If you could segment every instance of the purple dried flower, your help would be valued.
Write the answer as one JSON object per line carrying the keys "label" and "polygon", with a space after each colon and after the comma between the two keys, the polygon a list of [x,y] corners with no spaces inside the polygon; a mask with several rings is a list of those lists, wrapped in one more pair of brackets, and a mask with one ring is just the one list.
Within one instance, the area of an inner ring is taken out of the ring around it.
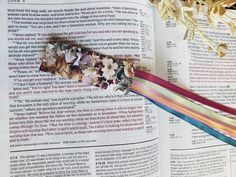
{"label": "purple dried flower", "polygon": [[107,89],[108,85],[108,83],[107,82],[103,82],[101,85],[102,90],[103,89]]}
{"label": "purple dried flower", "polygon": [[113,80],[107,80],[107,81],[109,85],[113,84]]}

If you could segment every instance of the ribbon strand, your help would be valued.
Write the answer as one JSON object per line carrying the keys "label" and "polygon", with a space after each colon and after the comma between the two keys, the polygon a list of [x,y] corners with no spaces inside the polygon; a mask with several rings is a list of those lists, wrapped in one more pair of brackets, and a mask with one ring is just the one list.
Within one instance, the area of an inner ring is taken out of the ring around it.
{"label": "ribbon strand", "polygon": [[140,78],[145,79],[163,87],[168,89],[181,95],[189,98],[195,101],[197,101],[203,104],[211,107],[224,112],[231,114],[236,116],[236,109],[223,105],[208,99],[190,91],[182,88],[178,86],[164,80],[158,77],[146,72],[139,70],[138,69],[135,73],[135,76]]}

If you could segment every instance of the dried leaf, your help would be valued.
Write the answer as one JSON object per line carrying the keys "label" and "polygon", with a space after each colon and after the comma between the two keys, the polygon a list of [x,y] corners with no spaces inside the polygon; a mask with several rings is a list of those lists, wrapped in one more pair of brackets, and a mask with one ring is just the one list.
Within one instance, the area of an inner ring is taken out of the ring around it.
{"label": "dried leaf", "polygon": [[188,0],[187,3],[188,8],[189,7],[193,7],[197,2],[194,0]]}
{"label": "dried leaf", "polygon": [[213,12],[214,14],[218,13],[218,7],[216,6],[213,7]]}
{"label": "dried leaf", "polygon": [[164,6],[164,2],[163,1],[159,1],[161,2],[157,3],[157,8],[161,11],[162,10]]}
{"label": "dried leaf", "polygon": [[195,28],[193,28],[191,38],[191,40],[193,40],[195,36]]}
{"label": "dried leaf", "polygon": [[181,7],[181,10],[187,12],[192,11],[190,12],[194,11],[194,8],[192,7]]}
{"label": "dried leaf", "polygon": [[170,17],[183,24],[186,28],[184,36],[184,40],[188,39],[189,40],[193,40],[195,32],[199,34],[203,41],[207,46],[209,50],[215,51],[218,55],[222,57],[226,54],[228,48],[226,44],[221,44],[217,46],[216,43],[209,38],[207,36],[200,28],[197,20],[195,15],[200,14],[204,16],[208,19],[208,24],[200,23],[202,26],[201,28],[216,27],[219,22],[222,22],[228,26],[230,31],[232,35],[236,35],[236,13],[229,10],[225,7],[229,7],[236,3],[236,0],[182,0],[184,1],[178,0],[150,0],[148,1],[155,5],[159,12],[162,19],[166,20]]}
{"label": "dried leaf", "polygon": [[222,43],[218,45],[217,50],[217,55],[219,55],[221,57],[225,56],[227,52],[228,46],[226,44]]}
{"label": "dried leaf", "polygon": [[159,3],[159,0],[149,0],[150,3],[155,4],[155,5]]}
{"label": "dried leaf", "polygon": [[208,51],[211,52],[213,49],[210,47],[208,47]]}
{"label": "dried leaf", "polygon": [[222,16],[226,13],[226,9],[222,6],[218,6],[218,12],[220,16]]}
{"label": "dried leaf", "polygon": [[194,18],[190,16],[189,16],[188,20],[193,24],[196,25],[197,24],[197,20]]}
{"label": "dried leaf", "polygon": [[212,5],[208,7],[208,16],[212,13],[214,9]]}
{"label": "dried leaf", "polygon": [[204,10],[202,5],[200,4],[198,4],[197,9],[199,14],[203,15],[204,14]]}
{"label": "dried leaf", "polygon": [[187,29],[184,36],[184,40],[186,40],[188,38],[189,30],[190,29]]}
{"label": "dried leaf", "polygon": [[192,19],[193,17],[193,12],[189,11],[190,12],[186,12]]}
{"label": "dried leaf", "polygon": [[230,31],[232,36],[235,36],[236,34],[236,25],[232,22],[230,23],[228,23]]}
{"label": "dried leaf", "polygon": [[236,0],[224,0],[221,5],[225,7],[229,7],[233,6],[236,2]]}
{"label": "dried leaf", "polygon": [[216,28],[218,23],[218,20],[217,22],[216,18],[210,16],[206,17],[208,18],[208,23],[211,28]]}

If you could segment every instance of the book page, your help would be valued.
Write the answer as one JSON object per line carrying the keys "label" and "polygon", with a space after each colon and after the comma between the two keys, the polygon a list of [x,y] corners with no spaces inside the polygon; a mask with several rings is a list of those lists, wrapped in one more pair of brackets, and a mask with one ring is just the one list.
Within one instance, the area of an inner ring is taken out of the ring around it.
{"label": "book page", "polygon": [[147,100],[135,94],[131,93],[126,96],[122,94],[83,85],[75,81],[68,80],[46,73],[39,71],[43,50],[51,38],[59,38],[63,40],[75,41],[98,52],[122,58],[131,58],[139,61],[143,67],[155,72],[154,61],[155,56],[153,36],[154,26],[152,20],[153,10],[146,0],[134,1],[87,1],[79,0],[75,1],[35,0],[11,0],[0,2],[1,24],[1,58],[0,63],[1,107],[0,131],[1,135],[0,142],[1,149],[0,170],[0,177],[30,176],[35,177],[84,176],[88,177],[121,176],[136,177],[140,176],[155,177],[159,176],[159,139],[157,123],[157,108]]}
{"label": "book page", "polygon": [[[215,41],[220,42],[227,43],[229,48],[226,57],[220,58],[213,53],[208,51],[206,46],[201,40],[198,35],[189,43],[183,40],[185,29],[178,23],[176,27],[175,21],[169,20],[163,23],[158,14],[155,15],[156,52],[157,62],[156,61],[157,73],[160,77],[180,86],[191,90],[201,95],[213,100],[229,106],[236,107],[236,52],[236,38],[231,36],[228,30],[222,24],[216,29],[205,29],[207,35]],[[159,110],[160,139],[161,163],[161,176],[170,177],[175,177],[179,176],[184,177],[202,176],[207,177],[236,177],[235,171],[236,167],[235,158],[235,148],[222,142],[178,118],[162,110]]]}

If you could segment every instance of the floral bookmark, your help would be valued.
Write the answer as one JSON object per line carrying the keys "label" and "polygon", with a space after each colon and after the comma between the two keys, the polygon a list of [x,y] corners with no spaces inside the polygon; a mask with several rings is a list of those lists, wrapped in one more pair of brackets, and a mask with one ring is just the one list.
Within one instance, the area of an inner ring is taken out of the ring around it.
{"label": "floral bookmark", "polygon": [[[206,132],[224,142],[236,147],[236,109],[217,103],[190,91],[177,86],[158,77],[149,73],[137,69],[131,60],[124,60],[101,54],[76,44],[63,42],[52,42],[46,46],[45,51],[40,68],[41,71],[48,72],[69,79],[78,81],[85,84],[99,87],[103,89],[113,88],[114,91],[120,90],[126,94],[131,91],[145,97],[159,107]],[[233,115],[235,117],[229,117],[211,110],[208,107]]]}
{"label": "floral bookmark", "polygon": [[132,78],[134,75],[134,64],[126,60],[121,60],[117,59],[94,52],[86,48],[80,47],[79,45],[66,43],[60,42],[62,43],[50,43],[47,45],[40,69],[42,71],[49,72],[56,75],[73,80],[77,80],[82,83],[99,87],[106,89],[112,86],[116,90],[120,90],[128,93],[129,89],[132,84]]}

